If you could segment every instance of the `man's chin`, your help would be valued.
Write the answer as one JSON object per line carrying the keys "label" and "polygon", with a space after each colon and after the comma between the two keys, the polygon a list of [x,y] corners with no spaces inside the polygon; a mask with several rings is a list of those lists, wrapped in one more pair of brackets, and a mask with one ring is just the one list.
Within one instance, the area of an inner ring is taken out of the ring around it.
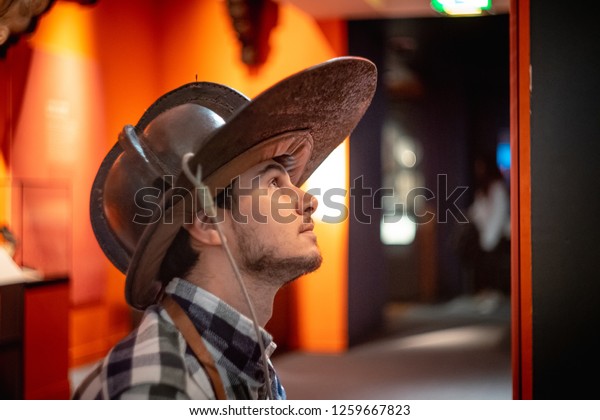
{"label": "man's chin", "polygon": [[307,274],[313,272],[317,270],[321,267],[323,259],[321,254],[319,253],[321,252],[317,252],[313,257],[311,261],[313,263],[309,265],[309,269],[303,274]]}
{"label": "man's chin", "polygon": [[313,255],[299,259],[289,259],[287,262],[287,266],[290,270],[289,273],[290,275],[285,283],[289,283],[296,280],[301,277],[305,275],[309,274],[319,269],[322,263],[323,259],[319,251]]}
{"label": "man's chin", "polygon": [[276,257],[272,254],[266,254],[256,259],[250,261],[246,260],[243,266],[243,271],[272,284],[286,284],[304,275],[315,271],[322,265],[322,256],[318,249],[307,255],[287,257]]}

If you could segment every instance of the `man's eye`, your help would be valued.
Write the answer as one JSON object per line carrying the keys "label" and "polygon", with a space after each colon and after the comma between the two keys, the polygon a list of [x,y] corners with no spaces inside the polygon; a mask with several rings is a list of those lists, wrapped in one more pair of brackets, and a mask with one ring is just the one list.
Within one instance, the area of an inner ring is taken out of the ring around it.
{"label": "man's eye", "polygon": [[277,188],[279,187],[279,182],[277,178],[274,178],[270,180],[269,185],[270,186]]}

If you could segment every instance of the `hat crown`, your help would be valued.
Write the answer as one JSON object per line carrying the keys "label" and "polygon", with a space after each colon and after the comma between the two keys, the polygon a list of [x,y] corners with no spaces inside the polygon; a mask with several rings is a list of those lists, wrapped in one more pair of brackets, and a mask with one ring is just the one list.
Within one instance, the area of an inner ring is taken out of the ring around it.
{"label": "hat crown", "polygon": [[166,190],[170,189],[181,172],[181,161],[184,153],[200,151],[205,141],[217,129],[225,123],[223,118],[208,108],[192,103],[188,103],[167,110],[151,121],[138,138],[133,130],[124,129],[119,138],[119,142],[123,148],[123,152],[110,169],[106,178],[104,206],[109,226],[128,253],[132,255],[147,224],[158,222],[162,216],[160,203]]}
{"label": "hat crown", "polygon": [[175,177],[181,173],[181,159],[185,153],[200,151],[205,142],[215,130],[224,125],[225,119],[210,109],[200,105],[189,103],[169,109],[161,114],[148,124],[140,137],[141,141],[148,145],[153,155],[158,158],[158,162],[161,166],[159,170]]}
{"label": "hat crown", "polygon": [[161,203],[165,193],[181,173],[181,160],[184,153],[201,151],[208,138],[228,120],[232,115],[249,102],[248,98],[231,88],[214,83],[198,82],[184,85],[160,97],[145,112],[135,127],[125,126],[119,135],[119,140],[106,157],[97,174],[92,189],[90,210],[93,229],[100,245],[106,255],[120,271],[126,272],[135,249],[146,227],[158,221],[162,215]]}

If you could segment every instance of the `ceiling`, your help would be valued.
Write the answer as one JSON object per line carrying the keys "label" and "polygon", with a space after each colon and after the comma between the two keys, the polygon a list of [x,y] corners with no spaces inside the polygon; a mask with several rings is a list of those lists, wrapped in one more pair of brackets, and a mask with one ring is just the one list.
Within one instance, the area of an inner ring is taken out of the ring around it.
{"label": "ceiling", "polygon": [[[351,19],[370,19],[393,18],[424,17],[435,17],[441,15],[434,11],[430,8],[430,0],[278,0],[281,2],[286,2],[294,5],[308,14],[318,19],[330,19],[334,18]],[[496,14],[507,13],[509,9],[510,0],[492,0],[493,6],[491,12]]]}

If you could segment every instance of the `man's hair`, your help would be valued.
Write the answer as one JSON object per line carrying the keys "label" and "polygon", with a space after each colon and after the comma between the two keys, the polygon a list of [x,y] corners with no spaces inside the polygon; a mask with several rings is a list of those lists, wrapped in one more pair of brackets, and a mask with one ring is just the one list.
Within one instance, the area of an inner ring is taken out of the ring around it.
{"label": "man's hair", "polygon": [[[183,278],[187,276],[198,260],[199,253],[192,248],[190,240],[191,238],[188,230],[182,226],[168,249],[162,262],[159,272],[159,277],[165,286],[171,279],[176,277]],[[232,209],[233,203],[233,189],[234,184],[233,182],[215,197],[215,205],[220,208],[225,209]]]}

